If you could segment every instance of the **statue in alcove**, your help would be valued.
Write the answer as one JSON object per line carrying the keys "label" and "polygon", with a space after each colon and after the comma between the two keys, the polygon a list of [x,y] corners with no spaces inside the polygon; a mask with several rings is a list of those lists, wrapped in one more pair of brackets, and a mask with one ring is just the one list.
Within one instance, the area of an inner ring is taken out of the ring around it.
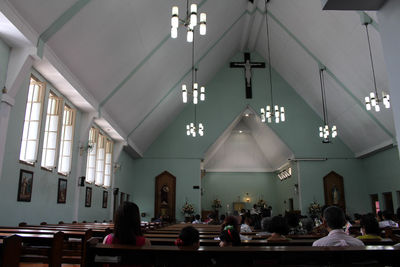
{"label": "statue in alcove", "polygon": [[334,183],[332,190],[332,201],[333,205],[339,205],[340,199],[340,193],[335,184]]}
{"label": "statue in alcove", "polygon": [[166,184],[162,186],[161,191],[161,206],[168,206],[168,197],[169,189],[168,184],[167,186]]}

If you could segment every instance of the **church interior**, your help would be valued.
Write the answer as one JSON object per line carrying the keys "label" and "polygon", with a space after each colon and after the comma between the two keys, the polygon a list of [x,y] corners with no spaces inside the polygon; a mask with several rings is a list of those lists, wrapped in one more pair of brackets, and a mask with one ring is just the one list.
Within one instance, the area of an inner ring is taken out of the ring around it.
{"label": "church interior", "polygon": [[[185,222],[189,214],[205,217],[214,211],[221,215],[238,215],[242,209],[249,210],[255,205],[269,208],[273,215],[284,215],[291,212],[309,217],[312,204],[339,206],[350,216],[388,210],[394,214],[400,207],[400,166],[398,144],[400,137],[400,26],[400,2],[395,0],[342,1],[336,0],[146,0],[29,0],[0,0],[0,226],[18,226],[22,221],[28,225],[112,221],[117,208],[126,200],[138,204],[142,223],[161,218],[171,223]],[[183,209],[188,205],[193,209],[189,213]]]}

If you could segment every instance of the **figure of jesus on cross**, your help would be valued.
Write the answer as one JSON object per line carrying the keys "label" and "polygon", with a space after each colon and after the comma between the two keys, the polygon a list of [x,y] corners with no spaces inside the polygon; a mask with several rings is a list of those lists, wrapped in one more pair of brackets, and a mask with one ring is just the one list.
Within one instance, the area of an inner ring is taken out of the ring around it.
{"label": "figure of jesus on cross", "polygon": [[230,65],[231,68],[244,68],[245,70],[245,78],[246,94],[246,98],[251,100],[252,96],[252,84],[251,80],[252,74],[252,68],[265,68],[265,63],[263,62],[251,62],[250,59],[250,53],[244,53],[244,62],[231,62]]}

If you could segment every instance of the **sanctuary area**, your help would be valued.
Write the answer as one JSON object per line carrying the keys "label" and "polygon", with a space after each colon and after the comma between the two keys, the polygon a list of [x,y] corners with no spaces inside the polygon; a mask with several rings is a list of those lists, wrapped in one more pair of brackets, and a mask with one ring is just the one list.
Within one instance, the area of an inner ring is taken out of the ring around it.
{"label": "sanctuary area", "polygon": [[[396,265],[400,260],[400,229],[400,165],[398,143],[400,139],[400,2],[396,0],[185,0],[0,0],[0,266],[62,266],[100,266],[104,264],[203,265],[324,264],[375,264]],[[314,244],[327,244],[331,249],[310,248]],[[183,253],[181,247],[190,246],[190,252]],[[109,256],[122,256],[114,263]]]}

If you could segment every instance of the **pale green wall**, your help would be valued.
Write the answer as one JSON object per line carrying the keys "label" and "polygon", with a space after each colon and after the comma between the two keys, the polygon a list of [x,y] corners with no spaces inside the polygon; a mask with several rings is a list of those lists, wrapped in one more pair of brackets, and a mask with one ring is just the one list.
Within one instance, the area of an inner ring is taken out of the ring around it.
{"label": "pale green wall", "polygon": [[325,204],[324,196],[323,177],[332,171],[334,171],[340,175],[343,176],[346,206],[346,210],[348,214],[359,213],[364,213],[369,212],[369,202],[366,185],[367,181],[363,167],[362,162],[356,159],[329,159],[326,161],[305,161],[299,162],[300,174],[300,181],[302,205],[303,212],[307,212],[309,204],[314,200],[321,204]]}
{"label": "pale green wall", "polygon": [[[145,205],[150,205],[145,209],[152,211],[154,198],[154,177],[163,170],[153,171],[157,167],[161,158],[202,159],[207,150],[233,121],[248,105],[257,111],[267,104],[266,89],[266,69],[253,69],[253,99],[246,99],[243,84],[244,75],[242,70],[229,68],[229,61],[224,66],[206,86],[207,94],[206,101],[198,105],[198,121],[203,123],[205,127],[205,136],[194,138],[186,136],[185,126],[193,120],[193,105],[188,105],[164,131],[156,140],[145,153],[145,161],[149,168],[134,167],[135,178],[135,186],[140,186],[140,194],[145,200],[138,199]],[[334,144],[324,145],[318,137],[318,128],[322,122],[320,118],[279,74],[273,71],[273,79],[276,104],[285,106],[287,119],[285,123],[269,125],[289,148],[293,151],[296,157],[354,157],[354,155],[340,139],[336,139]],[[294,184],[299,182],[290,179],[277,185],[277,190],[282,193],[277,198],[276,210],[284,210],[283,201],[291,197],[295,198],[294,193]],[[303,180],[302,188],[315,187],[314,179],[323,179],[314,175],[306,172],[308,177]],[[173,160],[175,170],[184,169],[200,176],[199,165],[195,165],[196,170],[188,170],[188,166],[180,164],[179,160]],[[252,61],[265,61],[258,54],[252,54]],[[242,61],[244,56],[240,53],[234,57],[230,61]],[[306,201],[312,200],[313,191],[309,191],[303,199]],[[338,166],[330,161],[327,163],[327,169],[334,169]],[[304,201],[301,205],[295,200],[295,208],[307,205]],[[177,206],[184,204],[177,199]],[[357,189],[358,185],[353,188]]]}
{"label": "pale green wall", "polygon": [[[396,210],[400,205],[399,193],[400,191],[400,165],[398,147],[390,149],[362,160],[362,165],[365,170],[367,182],[367,194],[378,194],[382,210],[385,206],[383,199],[382,193],[388,192],[392,192],[394,208],[396,212]],[[368,199],[368,205],[370,202],[368,197]]]}
{"label": "pale green wall", "polygon": [[238,173],[222,172],[209,172],[201,180],[203,192],[202,199],[202,208],[205,210],[212,210],[212,204],[213,200],[218,198],[221,202],[222,206],[219,213],[224,214],[228,211],[226,206],[228,203],[232,212],[232,202],[245,202],[246,193],[249,193],[249,197],[251,198],[251,202],[246,204],[246,209],[251,209],[257,202],[260,198],[264,199],[268,205],[275,207],[277,206],[277,201],[278,193],[276,190],[275,178],[279,180],[274,173],[268,173],[242,172]]}
{"label": "pale green wall", "polygon": [[3,93],[1,92],[5,84],[7,74],[9,58],[10,54],[10,48],[0,37],[0,95]]}
{"label": "pale green wall", "polygon": [[141,212],[145,212],[147,215],[145,219],[149,219],[154,216],[155,182],[155,177],[165,171],[167,171],[176,177],[176,218],[179,220],[183,220],[184,218],[181,212],[182,205],[187,201],[195,206],[195,213],[199,212],[200,204],[200,189],[193,189],[193,186],[200,186],[200,159],[139,159],[134,161],[132,174],[132,200],[139,205]]}

